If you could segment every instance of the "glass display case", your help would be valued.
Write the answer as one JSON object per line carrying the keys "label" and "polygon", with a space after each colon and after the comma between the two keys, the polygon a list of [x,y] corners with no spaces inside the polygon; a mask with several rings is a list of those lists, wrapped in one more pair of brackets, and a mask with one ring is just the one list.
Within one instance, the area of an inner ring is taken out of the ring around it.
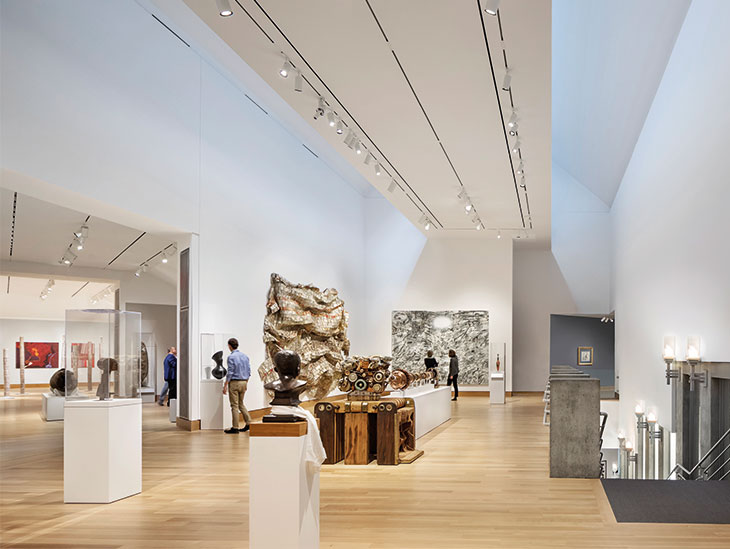
{"label": "glass display case", "polygon": [[141,313],[135,312],[101,309],[85,309],[83,310],[66,310],[65,333],[66,356],[72,356],[80,350],[94,348],[94,353],[87,352],[93,359],[86,361],[85,380],[79,381],[78,362],[74,368],[65,370],[65,399],[92,399],[105,400],[140,397],[141,377]]}
{"label": "glass display case", "polygon": [[201,378],[204,380],[218,380],[225,378],[227,367],[227,360],[230,353],[227,342],[230,338],[235,337],[231,334],[205,333],[200,333],[201,341],[200,345],[201,357]]}

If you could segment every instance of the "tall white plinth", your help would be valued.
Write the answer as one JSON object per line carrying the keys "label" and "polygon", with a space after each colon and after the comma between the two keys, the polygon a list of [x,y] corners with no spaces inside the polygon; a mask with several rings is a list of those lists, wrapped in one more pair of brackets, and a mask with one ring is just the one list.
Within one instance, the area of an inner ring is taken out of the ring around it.
{"label": "tall white plinth", "polygon": [[250,475],[249,522],[249,546],[253,549],[314,549],[319,547],[319,469],[311,471],[303,460],[307,428],[306,421],[291,424],[251,423],[249,450]]}
{"label": "tall white plinth", "polygon": [[497,372],[492,374],[491,373],[489,386],[490,400],[490,404],[505,404],[505,393],[504,372]]}
{"label": "tall white plinth", "polygon": [[41,416],[45,421],[59,421],[64,419],[64,411],[65,397],[59,396],[52,393],[43,393],[42,397]]}
{"label": "tall white plinth", "polygon": [[64,503],[108,503],[142,492],[142,399],[117,399],[113,400],[67,400],[64,409]]}
{"label": "tall white plinth", "polygon": [[201,380],[200,387],[200,397],[201,429],[216,429],[220,430],[232,427],[232,417],[228,394],[223,396],[222,391],[225,380],[209,379]]}

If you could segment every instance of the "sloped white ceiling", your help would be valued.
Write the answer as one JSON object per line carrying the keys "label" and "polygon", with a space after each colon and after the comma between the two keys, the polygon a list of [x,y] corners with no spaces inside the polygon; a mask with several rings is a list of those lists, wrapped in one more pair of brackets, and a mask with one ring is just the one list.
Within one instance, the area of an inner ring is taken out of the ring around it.
{"label": "sloped white ceiling", "polygon": [[552,159],[611,207],[657,90],[691,0],[553,0],[552,69]]}

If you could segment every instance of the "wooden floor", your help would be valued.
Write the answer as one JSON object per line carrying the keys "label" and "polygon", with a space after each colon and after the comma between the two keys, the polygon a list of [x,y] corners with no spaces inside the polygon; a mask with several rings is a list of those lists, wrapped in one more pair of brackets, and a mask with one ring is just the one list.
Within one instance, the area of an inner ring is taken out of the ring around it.
{"label": "wooden floor", "polygon": [[[324,466],[321,478],[321,547],[373,548],[469,548],[546,547],[610,548],[730,547],[730,525],[617,524],[598,480],[548,479],[548,428],[543,426],[541,398],[516,396],[500,407],[490,407],[487,397],[463,397],[453,405],[453,420],[418,441],[425,455],[410,466]],[[46,548],[132,547],[227,548],[248,546],[248,436],[207,431],[190,433],[178,430],[167,421],[167,408],[144,404],[143,462],[143,493],[109,505],[63,505],[62,422],[46,423],[39,418],[40,398],[38,394],[0,403],[0,511],[3,547]]]}

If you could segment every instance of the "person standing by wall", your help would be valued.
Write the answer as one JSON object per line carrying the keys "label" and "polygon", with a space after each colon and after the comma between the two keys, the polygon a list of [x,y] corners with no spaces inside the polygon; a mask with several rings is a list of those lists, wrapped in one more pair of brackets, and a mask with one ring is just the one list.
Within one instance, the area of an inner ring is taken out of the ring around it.
{"label": "person standing by wall", "polygon": [[[176,376],[176,369],[177,365],[176,352],[176,347],[169,347],[167,355],[164,360],[164,377],[165,383],[157,404],[164,405],[164,399],[169,390],[169,399],[177,399],[176,398],[177,389]],[[169,406],[169,401],[168,399],[167,405]]]}
{"label": "person standing by wall", "polygon": [[453,384],[454,390],[454,396],[451,400],[456,401],[458,398],[458,383],[459,365],[458,358],[454,350],[449,350],[449,355],[450,359],[449,370],[447,385],[450,386]]}
{"label": "person standing by wall", "polygon": [[[232,434],[248,431],[251,422],[251,418],[244,404],[244,398],[247,388],[247,383],[250,376],[250,364],[249,357],[237,349],[239,344],[237,339],[232,338],[227,341],[231,353],[228,358],[227,362],[228,370],[223,389],[223,394],[229,394],[229,398],[232,414],[232,428],[224,430],[225,433]],[[239,429],[239,411],[243,416],[246,424],[243,429]]]}
{"label": "person standing by wall", "polygon": [[427,351],[427,356],[424,360],[424,363],[427,370],[431,368],[436,368],[438,365],[438,361],[433,357],[433,353],[432,349]]}

